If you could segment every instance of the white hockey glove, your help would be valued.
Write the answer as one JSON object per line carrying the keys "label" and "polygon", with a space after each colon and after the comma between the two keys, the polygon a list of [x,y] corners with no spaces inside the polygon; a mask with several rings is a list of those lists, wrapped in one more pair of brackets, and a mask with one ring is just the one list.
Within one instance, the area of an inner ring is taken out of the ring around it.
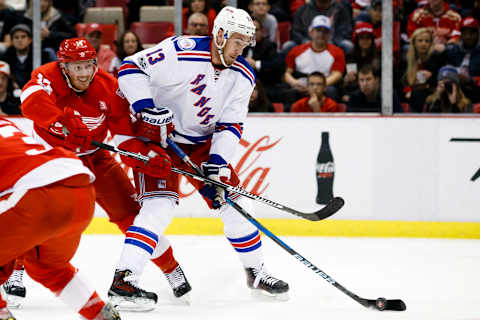
{"label": "white hockey glove", "polygon": [[[210,159],[208,162],[201,163],[201,168],[205,175],[209,178],[213,180],[219,181],[230,184],[231,171],[226,163],[222,164],[212,163]],[[213,201],[211,206],[215,209],[219,209],[226,203],[226,199],[228,196],[228,191],[220,187],[217,187],[210,184],[206,184],[199,192],[204,196],[209,199]]]}
{"label": "white hockey glove", "polygon": [[138,119],[139,123],[136,130],[136,134],[137,136],[146,138],[155,143],[159,143],[164,148],[168,147],[167,141],[167,137],[172,133],[174,129],[173,118],[173,113],[169,109],[165,108],[158,109],[156,108],[144,108],[140,113],[141,119]]}

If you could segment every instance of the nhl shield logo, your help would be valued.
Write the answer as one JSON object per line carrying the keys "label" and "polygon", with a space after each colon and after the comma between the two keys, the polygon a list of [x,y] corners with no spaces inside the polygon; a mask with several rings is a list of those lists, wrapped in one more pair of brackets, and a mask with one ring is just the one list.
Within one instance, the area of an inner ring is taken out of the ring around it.
{"label": "nhl shield logo", "polygon": [[179,48],[182,50],[191,50],[196,47],[196,43],[193,39],[187,38],[180,38],[177,43]]}

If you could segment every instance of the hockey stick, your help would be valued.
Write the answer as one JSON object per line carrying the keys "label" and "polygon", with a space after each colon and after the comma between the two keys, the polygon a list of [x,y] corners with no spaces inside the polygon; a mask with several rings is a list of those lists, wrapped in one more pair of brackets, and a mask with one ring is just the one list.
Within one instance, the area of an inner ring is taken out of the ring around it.
{"label": "hockey stick", "polygon": [[[344,204],[344,200],[340,197],[336,197],[329,201],[326,206],[321,209],[311,213],[306,213],[298,211],[273,201],[251,193],[239,187],[232,186],[223,182],[213,181],[207,181],[210,183],[223,188],[229,192],[233,192],[276,208],[280,210],[288,212],[292,214],[311,221],[319,221],[327,218],[334,214],[342,208]],[[203,174],[198,166],[192,162],[190,158],[179,148],[177,144],[167,137],[167,143],[180,158],[194,169],[199,176],[197,176],[189,172],[178,170],[177,172],[205,182],[207,182],[203,176]]]}
{"label": "hockey stick", "polygon": [[[385,310],[402,311],[406,310],[406,305],[402,300],[396,299],[388,300],[384,298],[379,298],[375,300],[362,298],[345,288],[328,275],[305,258],[289,246],[267,229],[241,207],[231,200],[227,199],[228,203],[266,235],[285,250],[296,258],[300,262],[307,267],[345,294],[365,307],[369,308],[373,308],[381,311]],[[146,162],[149,162],[149,157],[116,148],[114,146],[95,141],[92,141],[92,145],[136,159]]]}
{"label": "hockey stick", "polygon": [[[375,300],[362,298],[347,289],[309,261],[289,246],[266,228],[239,205],[231,200],[227,197],[225,201],[236,210],[250,222],[281,247],[296,258],[297,260],[320,276],[339,290],[365,307],[369,308],[373,308],[381,311],[385,310],[398,311],[402,311],[406,310],[406,305],[401,299],[386,299],[382,297]],[[170,147],[172,147],[178,156],[201,176],[203,176],[203,173],[199,167],[189,159],[187,155],[180,149],[176,143],[170,140],[168,143]]]}

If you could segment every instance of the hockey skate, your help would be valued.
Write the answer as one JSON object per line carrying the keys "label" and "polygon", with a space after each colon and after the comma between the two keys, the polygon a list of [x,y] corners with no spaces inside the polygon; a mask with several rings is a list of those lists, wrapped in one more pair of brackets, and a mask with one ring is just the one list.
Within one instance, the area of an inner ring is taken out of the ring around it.
{"label": "hockey skate", "polygon": [[0,320],[16,320],[16,319],[10,312],[7,308],[0,308]]}
{"label": "hockey skate", "polygon": [[139,288],[133,279],[133,273],[129,270],[116,270],[113,282],[108,292],[108,296],[112,304],[120,311],[148,311],[153,310],[158,299],[157,294],[153,292],[149,292]]}
{"label": "hockey skate", "polygon": [[26,296],[26,289],[23,283],[23,278],[24,270],[23,268],[19,270],[14,270],[11,276],[3,286],[7,295],[7,303],[9,308],[19,308],[21,304]]}
{"label": "hockey skate", "polygon": [[269,296],[273,297],[278,300],[285,301],[289,299],[288,293],[289,287],[287,283],[270,275],[264,267],[263,265],[259,268],[245,268],[246,273],[247,277],[247,283],[248,287],[252,289],[252,292],[255,296],[259,293]]}
{"label": "hockey skate", "polygon": [[172,288],[174,296],[180,299],[189,305],[191,301],[189,293],[192,289],[180,265],[177,266],[172,272],[168,273],[164,273],[169,283]]}

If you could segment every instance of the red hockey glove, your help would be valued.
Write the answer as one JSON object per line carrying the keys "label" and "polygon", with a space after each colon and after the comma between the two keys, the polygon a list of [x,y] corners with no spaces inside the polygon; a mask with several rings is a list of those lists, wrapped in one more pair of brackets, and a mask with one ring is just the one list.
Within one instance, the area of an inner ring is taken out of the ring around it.
{"label": "red hockey glove", "polygon": [[64,111],[63,115],[60,116],[59,121],[64,127],[63,131],[65,135],[65,147],[76,152],[83,152],[91,148],[92,134],[88,127],[84,124],[81,117],[79,113],[71,108],[67,107]]}
{"label": "red hockey glove", "polygon": [[165,108],[158,109],[156,108],[145,108],[140,112],[141,118],[139,121],[140,122],[137,128],[136,133],[137,136],[146,138],[155,143],[160,143],[164,148],[168,148],[167,139],[168,135],[173,132],[174,128],[173,119],[173,114],[169,109]]}
{"label": "red hockey glove", "polygon": [[119,148],[128,151],[141,154],[149,157],[150,159],[148,163],[125,156],[120,155],[123,162],[134,169],[144,173],[152,177],[161,178],[165,178],[171,173],[171,160],[165,150],[159,146],[152,144],[147,144],[140,140],[136,139],[131,139],[119,145]]}

